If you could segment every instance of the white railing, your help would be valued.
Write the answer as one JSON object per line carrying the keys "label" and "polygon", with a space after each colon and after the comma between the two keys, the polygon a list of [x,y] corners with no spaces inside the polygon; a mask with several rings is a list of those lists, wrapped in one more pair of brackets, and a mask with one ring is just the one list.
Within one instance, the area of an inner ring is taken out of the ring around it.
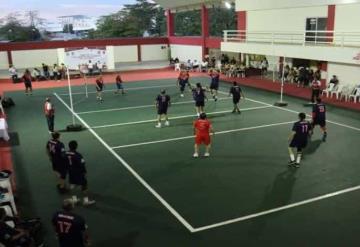
{"label": "white railing", "polygon": [[282,31],[255,31],[233,30],[224,30],[224,42],[234,42],[253,43],[276,44],[284,44],[303,45],[301,46],[310,45],[327,45],[343,47],[360,47],[360,31],[348,32],[322,31],[308,31],[304,32],[298,31],[299,32],[293,31],[286,32]]}

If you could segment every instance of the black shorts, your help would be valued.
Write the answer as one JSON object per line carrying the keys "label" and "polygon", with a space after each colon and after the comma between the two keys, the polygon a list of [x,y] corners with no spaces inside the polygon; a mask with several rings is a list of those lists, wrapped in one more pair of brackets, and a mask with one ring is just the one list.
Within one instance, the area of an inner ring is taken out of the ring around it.
{"label": "black shorts", "polygon": [[204,107],[205,103],[204,101],[196,101],[195,104],[196,107]]}
{"label": "black shorts", "polygon": [[234,104],[238,104],[240,100],[240,97],[233,97],[233,102]]}
{"label": "black shorts", "polygon": [[98,92],[102,92],[103,90],[103,88],[99,89],[100,88],[96,88],[97,93]]}
{"label": "black shorts", "polygon": [[23,83],[25,84],[25,88],[28,89],[32,89],[32,83],[30,82],[31,83],[28,82]]}
{"label": "black shorts", "polygon": [[59,173],[61,179],[66,179],[67,173],[68,172],[67,169],[66,165],[62,164],[64,163],[58,162],[54,162],[53,160],[52,165],[53,171]]}
{"label": "black shorts", "polygon": [[314,119],[313,123],[313,127],[314,126],[318,125],[323,128],[324,127],[326,126],[326,120],[324,119]]}
{"label": "black shorts", "polygon": [[158,108],[158,113],[159,115],[166,114],[167,114],[167,112],[168,108],[166,107],[160,107],[162,108]]}
{"label": "black shorts", "polygon": [[302,151],[302,149],[304,149],[307,145],[307,140],[298,140],[294,138],[294,140],[293,138],[289,146],[289,147],[293,148],[297,148],[297,151]]}
{"label": "black shorts", "polygon": [[75,174],[69,173],[69,183],[72,185],[82,186],[83,188],[87,188],[87,181],[86,177],[82,174]]}
{"label": "black shorts", "polygon": [[218,90],[219,86],[219,84],[217,83],[211,83],[210,85],[210,89],[214,90]]}

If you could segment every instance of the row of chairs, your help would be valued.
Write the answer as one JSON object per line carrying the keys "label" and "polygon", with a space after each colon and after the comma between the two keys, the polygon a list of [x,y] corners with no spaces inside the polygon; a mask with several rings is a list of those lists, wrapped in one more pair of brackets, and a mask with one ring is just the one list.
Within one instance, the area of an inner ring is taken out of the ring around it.
{"label": "row of chairs", "polygon": [[360,102],[360,85],[348,85],[338,84],[336,85],[332,83],[329,83],[327,87],[327,88],[322,91],[322,95],[326,95],[326,97],[330,97],[331,98],[335,96],[337,100],[343,100],[351,102],[352,101],[355,103]]}

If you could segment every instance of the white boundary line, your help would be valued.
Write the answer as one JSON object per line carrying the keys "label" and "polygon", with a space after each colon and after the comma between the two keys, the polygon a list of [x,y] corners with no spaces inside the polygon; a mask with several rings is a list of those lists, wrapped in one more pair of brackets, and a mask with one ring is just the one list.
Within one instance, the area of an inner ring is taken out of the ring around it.
{"label": "white boundary line", "polygon": [[[155,122],[158,120],[156,119],[151,119],[149,120],[145,120],[139,121],[129,122],[114,124],[105,125],[97,126],[93,126],[90,128],[95,129],[122,126],[138,124]],[[171,117],[170,116],[169,120],[179,119],[195,117],[198,115],[194,114],[189,114],[191,115],[187,115]],[[258,107],[254,107],[241,109],[241,111],[246,111],[255,110],[259,109],[270,108],[270,106],[260,106]],[[213,115],[233,112],[230,110],[223,110],[225,111],[221,111],[206,113],[208,115]]]}
{"label": "white boundary line", "polygon": [[[175,84],[168,84],[152,86],[142,87],[135,87],[125,88],[126,91],[138,90],[142,90],[156,88],[163,88],[176,87],[178,86],[174,83]],[[118,90],[116,89],[107,90],[103,90],[103,92],[114,92]],[[77,95],[86,94],[83,92],[75,92],[77,93],[72,93],[72,95]],[[69,96],[69,94],[67,93],[61,93],[63,94],[58,94],[56,95],[63,96]],[[97,92],[95,91],[91,91],[87,93],[90,94],[94,94]]]}
{"label": "white boundary line", "polygon": [[144,180],[129,164],[112,149],[83,119],[68,106],[60,96],[55,93],[54,94],[61,103],[80,121],[107,150],[134,176],[160,203],[181,223],[191,232],[194,232],[194,228],[167,202]]}
{"label": "white boundary line", "polygon": [[248,215],[241,217],[225,221],[218,223],[205,226],[196,228],[194,229],[194,233],[197,232],[204,231],[210,229],[219,227],[254,218],[265,215],[273,213],[300,206],[311,203],[329,198],[343,194],[351,192],[358,190],[360,190],[360,185],[352,187],[346,189],[330,193],[320,196],[305,200],[290,204],[280,207],[275,208],[257,213]]}
{"label": "white boundary line", "polygon": [[[195,137],[192,135],[190,136],[181,137],[175,138],[166,139],[155,141],[145,142],[132,144],[117,146],[111,148],[114,149],[118,149],[130,147],[146,145],[154,144],[159,143],[170,142],[179,140],[190,139]],[[277,126],[293,123],[295,121],[290,121],[286,122],[283,122],[271,124],[262,125],[250,127],[246,127],[237,129],[222,131],[215,132],[215,135],[231,133],[236,132],[245,131],[250,130],[263,128]]]}
{"label": "white boundary line", "polygon": [[[119,111],[135,109],[148,108],[155,108],[155,104],[150,104],[152,105],[145,105],[128,107],[116,108],[100,110],[92,111],[81,112],[77,112],[77,114],[81,115],[86,114],[98,113],[107,112]],[[176,105],[180,105],[185,104],[194,103],[194,100],[190,100],[192,101],[187,101],[171,103],[171,106]],[[228,100],[232,98],[229,97],[227,98],[218,98],[218,101]]]}
{"label": "white boundary line", "polygon": [[[246,98],[246,100],[252,101],[252,102],[261,104],[278,109],[289,112],[298,114],[300,112],[290,109],[277,106],[275,106],[265,102],[256,100],[250,98]],[[335,122],[336,121],[326,120],[326,122],[336,125],[346,128],[352,129],[353,130],[360,131],[360,128],[359,128],[352,126],[341,123]],[[218,93],[229,95],[227,93],[222,91],[218,91]],[[311,115],[307,114],[307,116],[311,117]],[[295,120],[294,121],[295,123]]]}

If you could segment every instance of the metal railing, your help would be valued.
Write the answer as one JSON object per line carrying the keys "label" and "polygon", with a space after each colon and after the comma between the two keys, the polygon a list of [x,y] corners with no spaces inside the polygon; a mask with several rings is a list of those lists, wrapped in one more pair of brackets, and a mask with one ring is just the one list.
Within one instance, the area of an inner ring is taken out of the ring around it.
{"label": "metal railing", "polygon": [[223,40],[225,42],[259,43],[269,44],[300,45],[304,46],[309,45],[328,45],[342,47],[360,47],[360,31],[349,32],[321,31],[307,31],[303,32],[299,31],[256,31],[234,30],[225,30]]}

